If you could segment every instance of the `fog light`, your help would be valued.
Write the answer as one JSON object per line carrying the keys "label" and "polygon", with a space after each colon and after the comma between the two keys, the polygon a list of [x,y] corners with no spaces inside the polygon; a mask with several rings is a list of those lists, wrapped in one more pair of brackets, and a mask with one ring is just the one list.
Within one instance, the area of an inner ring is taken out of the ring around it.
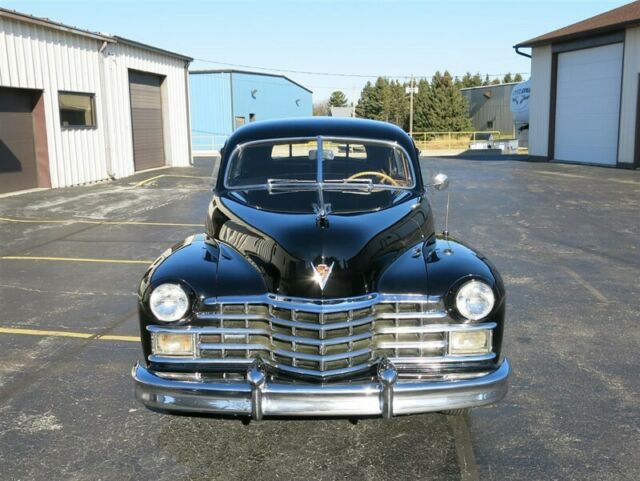
{"label": "fog light", "polygon": [[195,342],[194,335],[190,334],[156,333],[152,333],[152,348],[153,354],[165,356],[188,356],[193,357],[195,354]]}
{"label": "fog light", "polygon": [[449,355],[457,355],[485,354],[491,352],[491,331],[487,329],[481,330],[459,331],[451,331],[449,334]]}

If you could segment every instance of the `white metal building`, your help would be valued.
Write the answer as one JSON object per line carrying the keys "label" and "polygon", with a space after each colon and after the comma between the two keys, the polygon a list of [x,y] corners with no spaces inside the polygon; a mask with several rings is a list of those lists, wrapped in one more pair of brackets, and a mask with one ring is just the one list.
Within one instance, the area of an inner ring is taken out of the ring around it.
{"label": "white metal building", "polygon": [[191,159],[188,103],[188,68],[191,58],[118,37],[90,32],[8,10],[0,9],[0,193],[39,187],[63,187],[130,175],[137,171],[164,166],[189,166]]}
{"label": "white metal building", "polygon": [[634,2],[591,18],[521,43],[515,46],[517,53],[522,48],[531,47],[531,93],[529,110],[529,151],[531,156],[540,160],[552,160],[627,168],[640,167],[640,101],[639,90],[640,64],[640,2]]}

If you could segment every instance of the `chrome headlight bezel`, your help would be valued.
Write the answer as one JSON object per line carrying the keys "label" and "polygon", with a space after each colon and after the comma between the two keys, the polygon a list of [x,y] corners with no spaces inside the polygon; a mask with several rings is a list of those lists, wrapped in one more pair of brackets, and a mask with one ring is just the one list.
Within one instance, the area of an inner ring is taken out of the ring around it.
{"label": "chrome headlight bezel", "polygon": [[496,296],[492,287],[487,283],[478,279],[472,279],[461,284],[455,293],[454,299],[454,303],[457,313],[465,319],[472,321],[478,321],[487,317],[494,309],[496,300]]}
{"label": "chrome headlight bezel", "polygon": [[149,296],[148,303],[150,311],[158,321],[167,323],[180,321],[187,315],[190,309],[191,305],[188,293],[180,284],[169,282],[160,284],[153,289]]}

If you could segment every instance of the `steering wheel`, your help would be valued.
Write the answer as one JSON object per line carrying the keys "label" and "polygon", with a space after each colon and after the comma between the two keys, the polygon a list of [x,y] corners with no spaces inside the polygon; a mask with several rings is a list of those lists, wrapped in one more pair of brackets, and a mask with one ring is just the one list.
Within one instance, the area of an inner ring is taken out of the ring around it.
{"label": "steering wheel", "polygon": [[368,176],[373,176],[378,177],[384,181],[386,181],[390,184],[394,186],[398,186],[398,182],[388,175],[382,172],[370,171],[361,171],[349,177],[347,180],[352,180]]}

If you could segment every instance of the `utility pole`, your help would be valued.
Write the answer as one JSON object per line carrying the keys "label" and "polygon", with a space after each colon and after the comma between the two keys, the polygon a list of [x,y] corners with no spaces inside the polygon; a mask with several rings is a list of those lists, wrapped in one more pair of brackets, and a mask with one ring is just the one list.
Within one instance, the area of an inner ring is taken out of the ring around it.
{"label": "utility pole", "polygon": [[409,125],[410,130],[409,134],[412,138],[413,134],[413,113],[414,109],[413,106],[413,102],[414,94],[418,94],[418,89],[415,85],[415,80],[413,76],[411,76],[410,81],[410,86],[405,89],[405,93],[409,93],[410,97],[410,127]]}
{"label": "utility pole", "polygon": [[356,86],[352,86],[352,108],[351,117],[355,118],[356,116],[355,111],[356,107],[356,103],[355,99],[356,95]]}

